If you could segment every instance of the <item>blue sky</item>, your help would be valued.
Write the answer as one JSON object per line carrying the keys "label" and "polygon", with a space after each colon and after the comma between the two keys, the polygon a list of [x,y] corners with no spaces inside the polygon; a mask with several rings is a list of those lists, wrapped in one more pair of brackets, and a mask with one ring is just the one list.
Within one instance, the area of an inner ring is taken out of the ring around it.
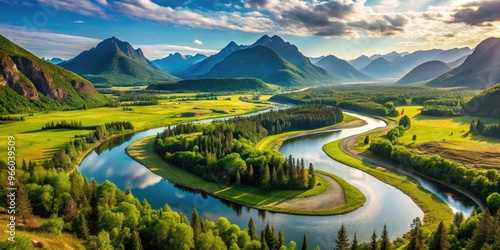
{"label": "blue sky", "polygon": [[264,34],[281,36],[298,47],[306,56],[316,56],[332,54],[349,60],[363,54],[369,55],[394,51],[402,52],[436,48],[473,47],[487,37],[500,36],[500,0],[337,0],[329,1],[311,0],[307,1],[295,0],[70,0],[0,0],[0,33],[39,56],[68,59],[94,46],[101,40],[114,36],[129,42],[135,47],[141,47],[148,58],[152,59],[164,57],[172,52],[214,54],[231,41],[241,44],[251,44]]}

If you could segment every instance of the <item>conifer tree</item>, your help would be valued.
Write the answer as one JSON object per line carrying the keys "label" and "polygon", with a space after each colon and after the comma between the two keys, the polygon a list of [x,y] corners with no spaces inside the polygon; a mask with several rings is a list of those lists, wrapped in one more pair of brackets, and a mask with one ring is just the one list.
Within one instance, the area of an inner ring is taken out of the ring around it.
{"label": "conifer tree", "polygon": [[252,216],[249,220],[248,227],[248,233],[251,239],[254,240],[258,239],[258,235],[257,235],[254,223]]}
{"label": "conifer tree", "polygon": [[390,241],[386,224],[384,224],[383,231],[381,237],[381,245],[380,249],[383,250],[389,250],[390,248]]}
{"label": "conifer tree", "polygon": [[429,250],[446,250],[450,249],[451,246],[448,237],[448,231],[443,221],[441,221],[434,235],[429,247]]}
{"label": "conifer tree", "polygon": [[309,250],[307,239],[306,235],[305,233],[303,237],[303,241],[302,245],[301,250]]}
{"label": "conifer tree", "polygon": [[342,223],[341,227],[338,232],[337,234],[337,238],[335,242],[336,244],[335,249],[338,250],[347,250],[349,247],[349,243],[347,231],[343,223]]}
{"label": "conifer tree", "polygon": [[353,250],[357,250],[359,249],[357,237],[356,233],[354,234],[353,243],[352,241],[351,248],[349,249]]}
{"label": "conifer tree", "polygon": [[193,237],[195,241],[196,241],[201,233],[201,225],[199,216],[197,211],[196,208],[193,208],[190,224],[193,230]]}
{"label": "conifer tree", "polygon": [[21,183],[19,183],[18,186],[16,201],[16,212],[18,213],[19,217],[23,219],[23,223],[26,223],[26,219],[30,219],[32,215],[32,207],[27,193],[24,188],[24,185]]}
{"label": "conifer tree", "polygon": [[371,237],[370,248],[368,249],[373,250],[378,250],[377,240],[377,236],[375,230],[374,230],[372,235]]}

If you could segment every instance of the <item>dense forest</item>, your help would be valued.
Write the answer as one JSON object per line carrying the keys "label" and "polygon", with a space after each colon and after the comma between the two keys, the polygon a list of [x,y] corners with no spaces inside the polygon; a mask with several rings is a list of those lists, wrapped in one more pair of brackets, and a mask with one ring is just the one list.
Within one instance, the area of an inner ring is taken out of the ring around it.
{"label": "dense forest", "polygon": [[[196,125],[186,124],[174,129],[169,128],[157,135],[155,142],[155,151],[167,161],[210,181],[222,183],[234,183],[238,185],[245,185],[258,186],[265,190],[277,188],[284,189],[300,189],[313,187],[315,183],[313,165],[305,166],[303,160],[295,159],[291,156],[285,159],[278,153],[270,151],[262,151],[254,149],[254,144],[267,135],[281,133],[287,131],[318,128],[339,123],[344,119],[341,109],[320,105],[308,105],[283,110],[273,111],[249,117],[239,117],[221,122],[215,122],[202,128]],[[190,134],[198,131],[202,133]]]}
{"label": "dense forest", "polygon": [[[449,116],[461,111],[454,109],[457,105],[452,107],[448,106],[451,103],[463,103],[472,97],[477,92],[462,90],[439,90],[434,88],[405,86],[403,87],[379,85],[380,86],[354,85],[342,86],[320,87],[303,91],[276,95],[271,98],[272,101],[285,102],[296,104],[322,104],[336,106],[343,109],[351,110],[379,116],[395,116],[399,115],[396,109],[397,106],[406,105],[424,105],[424,111],[428,115]],[[442,100],[450,100],[445,102]]]}
{"label": "dense forest", "polygon": [[473,97],[469,102],[464,105],[464,111],[468,114],[476,116],[495,118],[500,118],[500,109],[497,107],[500,107],[500,83],[490,88],[483,91],[479,94]]}

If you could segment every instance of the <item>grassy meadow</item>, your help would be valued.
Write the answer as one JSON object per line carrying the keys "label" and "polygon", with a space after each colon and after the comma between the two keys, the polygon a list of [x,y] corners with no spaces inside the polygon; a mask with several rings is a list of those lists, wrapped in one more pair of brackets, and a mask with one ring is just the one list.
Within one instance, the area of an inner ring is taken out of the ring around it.
{"label": "grassy meadow", "polygon": [[[474,118],[477,122],[478,117],[465,116],[461,117],[439,117],[420,115],[420,110],[423,106],[403,106],[397,108],[401,114],[404,108],[404,114],[411,118],[411,128],[401,137],[397,139],[399,143],[422,154],[437,154],[463,164],[467,167],[473,167],[488,168],[500,166],[500,139],[496,138],[492,138],[480,135],[474,135],[469,133],[470,123]],[[381,131],[369,134],[371,140],[385,136],[388,131]],[[357,148],[365,151],[369,146],[363,144],[364,136],[360,136]],[[500,120],[484,118],[479,118],[487,124],[499,124]],[[416,141],[412,140],[413,135],[416,135]],[[400,118],[396,118],[396,123]]]}
{"label": "grassy meadow", "polygon": [[[83,126],[98,125],[116,121],[131,121],[136,131],[156,127],[203,119],[241,114],[252,112],[270,107],[268,104],[258,104],[240,101],[239,97],[243,95],[218,96],[218,100],[198,100],[180,101],[194,96],[194,94],[170,94],[163,97],[175,96],[180,98],[168,100],[161,100],[160,105],[148,106],[130,106],[134,111],[124,111],[122,107],[105,107],[86,110],[64,111],[49,111],[34,113],[31,117],[27,114],[15,115],[25,117],[25,121],[23,121],[0,125],[0,141],[7,141],[8,136],[16,136],[16,156],[19,163],[22,159],[31,160],[43,160],[50,159],[54,152],[62,147],[77,135],[85,135],[91,132],[90,130],[71,130],[67,129],[45,130],[40,130],[47,122],[64,120],[69,121],[82,121]],[[0,155],[6,155],[8,147],[0,147]],[[266,100],[270,96],[262,96],[261,99]]]}

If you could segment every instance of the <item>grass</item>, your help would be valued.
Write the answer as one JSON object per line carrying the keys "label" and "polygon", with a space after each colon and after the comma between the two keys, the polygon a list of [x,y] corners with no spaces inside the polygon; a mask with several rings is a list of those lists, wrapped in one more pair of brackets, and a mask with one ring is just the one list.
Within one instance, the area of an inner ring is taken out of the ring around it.
{"label": "grass", "polygon": [[[66,111],[50,111],[35,113],[31,117],[24,113],[25,121],[0,125],[0,141],[6,142],[8,136],[16,136],[16,157],[19,162],[23,159],[30,160],[46,160],[51,158],[54,153],[77,135],[85,135],[91,132],[90,130],[48,130],[42,131],[41,129],[48,121],[75,120],[82,121],[84,126],[102,124],[115,121],[131,121],[136,131],[208,118],[220,117],[230,115],[235,115],[252,112],[270,107],[271,105],[243,102],[238,99],[240,95],[231,95],[229,96],[219,96],[217,100],[180,101],[177,99],[160,101],[160,105],[150,106],[133,106],[134,111],[125,111],[120,107],[106,107],[86,110]],[[182,115],[194,110],[202,115],[187,117]],[[0,155],[7,155],[7,147],[0,147]],[[229,101],[223,99],[228,97],[232,99]]]}
{"label": "grass", "polygon": [[[469,116],[459,117],[437,117],[420,115],[420,110],[423,106],[404,106],[397,109],[401,112],[404,108],[404,114],[411,118],[411,128],[398,140],[400,144],[421,154],[437,154],[443,157],[462,164],[467,167],[491,168],[500,166],[500,138],[492,138],[479,135],[473,135],[468,133],[471,121],[478,118]],[[381,131],[369,134],[372,140],[378,138],[384,137],[387,131]],[[365,151],[368,147],[361,142],[365,137],[360,135],[357,149]],[[481,118],[480,119],[488,124],[499,124],[500,120]],[[417,141],[412,140],[413,135],[417,135]]]}
{"label": "grass", "polygon": [[307,133],[312,133],[317,132],[323,130],[333,129],[339,126],[353,121],[360,120],[359,118],[343,113],[344,118],[342,122],[334,125],[316,129],[312,130],[304,130],[294,131],[271,135],[265,137],[255,145],[258,150],[271,150],[278,151],[282,144],[285,140],[300,136]]}
{"label": "grass", "polygon": [[419,186],[413,179],[404,175],[386,170],[363,162],[344,153],[340,147],[340,140],[331,142],[323,146],[323,150],[332,158],[342,163],[365,172],[386,183],[400,190],[411,198],[424,212],[424,227],[433,230],[437,227],[440,221],[451,221],[453,217],[453,213],[450,207],[443,201],[440,198]]}
{"label": "grass", "polygon": [[[16,237],[19,236],[29,238],[31,242],[31,240],[35,240],[41,243],[42,247],[37,249],[85,249],[84,244],[83,246],[82,241],[73,235],[66,233],[59,234],[49,233],[42,230],[41,227],[43,223],[46,219],[37,216],[33,216],[29,219],[27,219],[25,225],[19,224],[23,221],[21,219],[17,219],[16,232]],[[1,224],[6,225],[9,220],[9,216],[6,212],[6,208],[0,207],[0,221],[3,223]],[[5,237],[0,241],[6,241],[8,233],[5,233]],[[7,226],[4,226],[3,229],[7,229]]]}
{"label": "grass", "polygon": [[363,205],[365,200],[364,195],[356,188],[338,177],[325,173],[339,182],[346,193],[346,204],[341,207],[331,209],[319,210],[303,210],[278,208],[271,205],[272,204],[295,198],[302,198],[315,196],[325,192],[329,186],[328,182],[325,179],[318,177],[317,180],[322,185],[316,185],[313,189],[305,190],[275,190],[268,192],[262,192],[259,188],[246,186],[238,187],[234,185],[220,184],[206,181],[199,177],[173,165],[165,162],[162,158],[153,151],[154,136],[141,139],[127,147],[127,154],[145,166],[149,168],[152,172],[177,184],[206,192],[221,198],[227,200],[243,205],[273,212],[309,215],[330,215],[344,213],[351,211]]}

